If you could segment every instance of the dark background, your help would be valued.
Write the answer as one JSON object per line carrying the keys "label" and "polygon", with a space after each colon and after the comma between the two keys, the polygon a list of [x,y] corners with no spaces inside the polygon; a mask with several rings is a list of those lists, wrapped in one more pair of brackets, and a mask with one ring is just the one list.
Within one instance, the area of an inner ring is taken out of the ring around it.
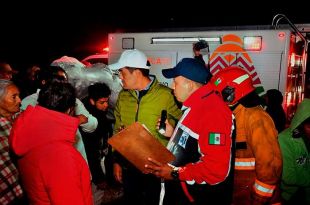
{"label": "dark background", "polygon": [[[25,69],[28,64],[47,64],[56,59],[65,55],[75,57],[80,60],[88,55],[99,52],[103,47],[107,46],[107,33],[112,32],[139,31],[151,31],[177,28],[192,29],[198,27],[227,26],[252,25],[270,25],[274,16],[279,13],[284,13],[294,24],[310,23],[310,13],[306,7],[301,5],[294,9],[289,4],[287,9],[275,9],[260,5],[258,9],[259,2],[249,1],[244,5],[240,5],[244,2],[238,2],[230,7],[227,3],[219,2],[215,5],[210,6],[207,1],[202,2],[196,1],[188,1],[188,4],[182,4],[165,1],[146,1],[142,4],[143,0],[139,0],[140,4],[127,1],[126,3],[115,1],[112,5],[106,1],[97,2],[89,1],[81,3],[73,2],[69,4],[62,2],[57,2],[49,3],[46,1],[41,4],[31,4],[28,2],[13,2],[9,5],[0,5],[0,59],[8,61],[17,70]],[[228,8],[224,9],[221,4],[225,4]]]}

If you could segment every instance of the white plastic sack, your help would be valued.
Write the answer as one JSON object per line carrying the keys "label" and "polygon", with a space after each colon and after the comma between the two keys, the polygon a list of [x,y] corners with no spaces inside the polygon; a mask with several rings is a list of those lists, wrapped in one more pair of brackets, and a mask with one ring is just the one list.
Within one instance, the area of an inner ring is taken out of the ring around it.
{"label": "white plastic sack", "polygon": [[[68,79],[71,84],[76,88],[77,96],[80,100],[86,97],[88,93],[87,89],[89,85],[93,84],[98,82],[107,84],[111,90],[111,94],[109,102],[110,109],[114,109],[118,95],[122,88],[121,84],[121,80],[116,76],[112,72],[105,64],[99,63],[86,67],[83,63],[72,57],[65,56],[61,58],[54,61],[51,65],[62,67],[68,75]],[[111,115],[108,117],[111,118]]]}

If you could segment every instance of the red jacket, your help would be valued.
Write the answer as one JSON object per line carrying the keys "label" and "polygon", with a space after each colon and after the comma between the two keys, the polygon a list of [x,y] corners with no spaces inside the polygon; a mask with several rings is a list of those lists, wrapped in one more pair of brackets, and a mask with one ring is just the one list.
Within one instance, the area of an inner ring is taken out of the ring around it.
{"label": "red jacket", "polygon": [[[229,174],[231,166],[231,152],[232,140],[231,136],[233,127],[233,117],[232,113],[226,104],[221,100],[219,96],[214,93],[213,88],[209,83],[195,91],[182,105],[188,108],[184,113],[178,124],[177,129],[181,129],[188,133],[191,138],[195,138],[198,142],[198,147],[199,157],[196,161],[192,161],[184,166],[183,164],[178,164],[183,167],[179,172],[179,176],[180,180],[190,181],[194,180],[197,184],[205,183],[213,185],[223,182]],[[218,141],[214,141],[216,137]],[[176,144],[180,145],[180,141]]]}
{"label": "red jacket", "polygon": [[[232,173],[231,169],[232,163],[232,152],[233,114],[229,108],[219,96],[215,93],[211,84],[208,84],[201,87],[192,94],[183,104],[184,112],[176,127],[167,147],[176,157],[174,161],[169,163],[179,168],[179,178],[182,183],[166,182],[165,187],[165,193],[164,204],[179,204],[183,201],[195,201],[195,204],[208,204],[216,202],[219,204],[230,204],[232,196]],[[180,191],[180,185],[183,192]]]}
{"label": "red jacket", "polygon": [[85,161],[78,151],[73,146],[75,140],[75,136],[79,121],[78,119],[62,113],[46,109],[39,106],[34,107],[29,106],[19,117],[13,126],[9,140],[12,150],[18,157],[18,166],[23,184],[31,204],[35,204],[46,205],[50,204],[65,205],[71,204],[78,205],[88,205],[93,204],[89,169]]}

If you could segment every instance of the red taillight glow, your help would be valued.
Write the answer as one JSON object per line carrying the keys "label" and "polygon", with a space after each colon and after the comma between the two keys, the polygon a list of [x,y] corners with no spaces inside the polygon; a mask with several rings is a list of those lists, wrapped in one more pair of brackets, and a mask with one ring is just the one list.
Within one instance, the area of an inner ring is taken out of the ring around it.
{"label": "red taillight glow", "polygon": [[297,67],[301,66],[302,60],[302,56],[297,55],[294,53],[292,53],[290,57],[290,66],[293,67]]}
{"label": "red taillight glow", "polygon": [[103,51],[108,52],[109,52],[109,47],[106,47],[102,49]]}
{"label": "red taillight glow", "polygon": [[295,53],[292,53],[291,56],[290,62],[290,66],[293,67],[295,66]]}

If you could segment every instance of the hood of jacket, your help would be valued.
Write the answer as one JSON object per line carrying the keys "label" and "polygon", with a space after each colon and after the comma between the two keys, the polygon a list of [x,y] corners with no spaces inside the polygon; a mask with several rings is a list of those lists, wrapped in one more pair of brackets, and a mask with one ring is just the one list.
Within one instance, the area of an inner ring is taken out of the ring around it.
{"label": "hood of jacket", "polygon": [[306,98],[298,105],[298,106],[297,110],[293,118],[290,126],[291,130],[293,130],[297,128],[300,125],[308,118],[310,117],[310,99]]}
{"label": "hood of jacket", "polygon": [[14,123],[10,134],[9,141],[11,148],[16,155],[20,157],[26,154],[33,149],[40,146],[58,141],[61,141],[65,143],[73,144],[75,141],[76,132],[78,127],[79,122],[78,118],[72,117],[66,114],[51,110],[45,108],[38,105],[34,107],[28,106],[27,108],[16,120]]}

